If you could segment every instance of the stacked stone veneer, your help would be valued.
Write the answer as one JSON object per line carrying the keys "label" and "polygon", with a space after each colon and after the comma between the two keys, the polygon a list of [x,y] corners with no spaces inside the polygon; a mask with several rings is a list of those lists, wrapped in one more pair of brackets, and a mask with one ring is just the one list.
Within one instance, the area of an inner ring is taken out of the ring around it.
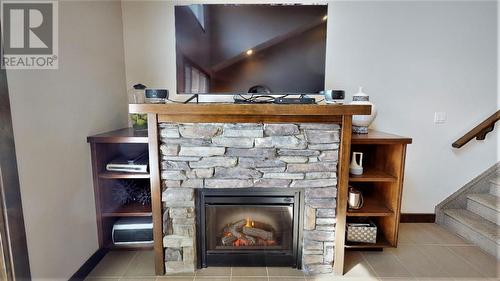
{"label": "stacked stone veneer", "polygon": [[339,124],[259,124],[255,123],[241,124],[184,124],[160,123],[161,176],[163,187],[162,199],[164,208],[164,238],[166,273],[193,271],[196,266],[194,188],[300,188],[305,190],[305,203],[303,239],[303,266],[306,271],[317,273],[331,272],[334,253],[334,237],[338,154],[339,142]]}

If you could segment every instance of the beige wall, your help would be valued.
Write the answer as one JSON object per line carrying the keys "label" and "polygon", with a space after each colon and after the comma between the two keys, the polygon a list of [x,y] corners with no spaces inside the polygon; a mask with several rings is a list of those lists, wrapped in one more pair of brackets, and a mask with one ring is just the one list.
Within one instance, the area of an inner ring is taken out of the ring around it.
{"label": "beige wall", "polygon": [[[355,92],[358,85],[363,85],[380,110],[373,128],[412,137],[414,142],[408,148],[403,202],[403,212],[432,213],[436,205],[496,162],[498,130],[488,135],[486,141],[473,141],[459,150],[450,148],[453,142],[488,116],[496,111],[497,87],[497,10],[495,1],[437,1],[355,2],[335,2],[332,6],[332,27],[329,34],[334,42],[329,50],[332,55],[327,62],[330,77],[336,87],[347,89],[350,93]],[[447,112],[448,121],[444,124],[433,124],[434,112]]]}
{"label": "beige wall", "polygon": [[[455,139],[496,110],[497,101],[497,1],[327,1],[329,5],[329,15],[327,41],[326,88],[339,88],[347,90],[349,99],[361,84],[379,108],[379,115],[374,124],[375,128],[389,132],[414,137],[414,142],[408,150],[403,212],[434,212],[434,206],[463,185],[496,162],[498,130],[488,136],[485,142],[473,141],[461,150],[453,150],[450,145]],[[283,3],[288,1],[235,0],[231,1],[202,1],[124,2],[122,6],[123,12],[127,85],[144,81],[148,86],[165,87],[175,94],[175,52],[174,3]],[[445,111],[448,115],[448,123],[440,125],[433,124],[434,111]],[[230,102],[230,97],[218,98],[204,98],[205,101],[225,100]]]}
{"label": "beige wall", "polygon": [[121,11],[120,2],[103,1],[99,2],[59,2],[59,43],[60,61],[58,70],[21,71],[17,70],[7,71],[8,78],[23,205],[32,277],[36,280],[66,280],[98,249],[89,147],[85,137],[95,133],[127,126],[127,115]]}

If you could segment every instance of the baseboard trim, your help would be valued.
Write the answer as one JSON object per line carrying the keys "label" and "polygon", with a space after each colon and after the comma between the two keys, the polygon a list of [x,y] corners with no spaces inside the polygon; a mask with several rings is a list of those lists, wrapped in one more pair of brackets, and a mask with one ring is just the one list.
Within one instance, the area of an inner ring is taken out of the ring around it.
{"label": "baseboard trim", "polygon": [[99,249],[74,273],[69,280],[70,281],[83,281],[103,258],[109,250],[110,249]]}
{"label": "baseboard trim", "polygon": [[437,216],[433,213],[402,213],[400,216],[400,222],[403,223],[434,223]]}

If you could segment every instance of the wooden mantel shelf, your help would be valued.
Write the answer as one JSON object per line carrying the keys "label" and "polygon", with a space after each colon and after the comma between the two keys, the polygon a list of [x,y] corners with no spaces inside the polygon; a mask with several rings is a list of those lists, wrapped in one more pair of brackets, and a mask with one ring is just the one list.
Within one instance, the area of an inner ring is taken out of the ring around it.
{"label": "wooden mantel shelf", "polygon": [[310,115],[328,116],[341,115],[365,115],[370,114],[371,106],[367,105],[318,105],[314,104],[294,105],[266,104],[243,104],[221,103],[185,104],[168,103],[166,104],[129,104],[129,113],[151,113],[173,115],[253,115],[279,115],[283,116]]}
{"label": "wooden mantel shelf", "polygon": [[129,113],[141,113],[156,114],[158,117],[158,122],[204,122],[208,123],[213,122],[223,123],[248,122],[273,122],[277,123],[286,122],[320,122],[324,123],[335,122],[341,122],[342,116],[363,115],[368,115],[371,111],[371,105],[318,105],[314,104],[300,105],[258,104],[207,103],[201,104],[188,104],[169,103],[165,104],[129,104]]}

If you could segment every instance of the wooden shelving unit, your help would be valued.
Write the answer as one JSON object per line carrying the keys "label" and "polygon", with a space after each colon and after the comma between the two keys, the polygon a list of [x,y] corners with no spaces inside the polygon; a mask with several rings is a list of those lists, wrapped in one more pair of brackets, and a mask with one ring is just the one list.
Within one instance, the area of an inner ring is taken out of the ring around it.
{"label": "wooden shelving unit", "polygon": [[104,207],[102,214],[103,217],[145,217],[152,216],[151,205],[143,205],[135,203],[131,203],[123,206],[113,207]]}
{"label": "wooden shelving unit", "polygon": [[363,158],[364,174],[359,176],[349,175],[349,185],[361,191],[364,198],[364,204],[362,208],[358,210],[347,209],[347,222],[354,220],[365,218],[374,222],[377,226],[377,243],[372,244],[345,241],[345,249],[378,249],[390,247],[397,247],[401,203],[403,184],[406,149],[407,145],[411,143],[413,139],[371,130],[366,134],[353,134],[351,142],[351,152],[363,152]]}
{"label": "wooden shelving unit", "polygon": [[96,216],[99,246],[106,249],[153,249],[153,243],[144,244],[122,245],[113,245],[111,238],[113,224],[119,219],[125,217],[152,217],[152,209],[151,204],[145,205],[137,203],[131,203],[123,205],[112,200],[112,189],[117,185],[119,181],[129,180],[138,181],[142,184],[149,184],[150,177],[150,173],[134,173],[110,172],[105,169],[107,163],[118,156],[135,156],[141,153],[148,151],[148,137],[146,131],[141,132],[137,132],[130,128],[127,128],[96,135],[90,136],[86,139],[90,143],[91,151],[93,180],[96,210]]}
{"label": "wooden shelving unit", "polygon": [[374,168],[368,167],[370,168],[365,169],[363,175],[350,175],[349,180],[351,182],[396,182],[397,178],[394,176],[382,170],[378,170]]}
{"label": "wooden shelving unit", "polygon": [[99,178],[106,179],[149,179],[151,176],[147,173],[129,173],[113,172],[105,171],[103,172],[98,174]]}
{"label": "wooden shelving unit", "polygon": [[389,242],[384,236],[385,235],[378,235],[377,238],[377,242],[373,244],[362,243],[356,242],[346,242],[345,248],[348,249],[371,249],[384,248],[391,247],[390,243]]}
{"label": "wooden shelving unit", "polygon": [[357,210],[349,209],[348,208],[347,215],[349,217],[360,217],[367,216],[371,217],[382,216],[390,216],[394,214],[394,212],[388,207],[387,207],[386,203],[380,200],[373,198],[365,198],[363,207],[362,208]]}
{"label": "wooden shelving unit", "polygon": [[112,250],[152,250],[154,247],[154,243],[135,244],[133,245],[115,245],[111,243],[105,245],[105,248]]}

